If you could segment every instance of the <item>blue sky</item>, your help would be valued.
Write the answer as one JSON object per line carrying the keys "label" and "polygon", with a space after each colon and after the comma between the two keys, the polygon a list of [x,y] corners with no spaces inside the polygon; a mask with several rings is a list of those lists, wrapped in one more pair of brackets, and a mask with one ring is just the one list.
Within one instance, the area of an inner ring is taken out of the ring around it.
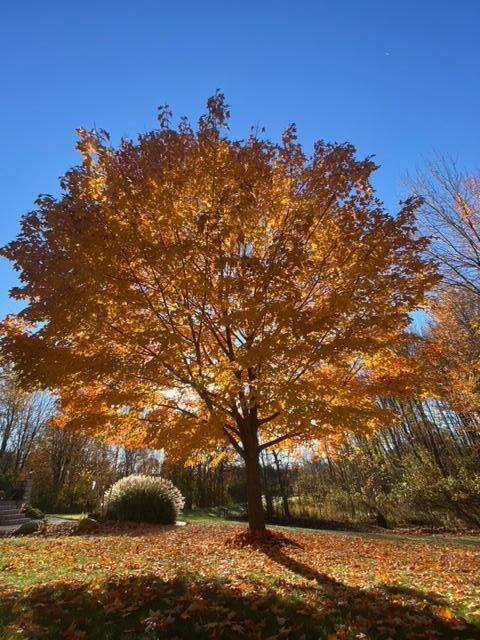
{"label": "blue sky", "polygon": [[[80,126],[106,128],[116,141],[122,135],[131,137],[156,126],[156,106],[168,102],[177,114],[197,119],[207,98],[218,87],[224,91],[232,108],[232,134],[239,137],[247,135],[251,124],[265,126],[269,135],[275,138],[290,121],[297,122],[301,141],[310,148],[313,139],[353,142],[361,155],[375,154],[380,167],[375,182],[380,196],[392,212],[402,194],[402,176],[420,166],[436,151],[451,155],[467,168],[477,167],[480,147],[480,0],[315,0],[218,2],[123,0],[69,2],[26,0],[2,3],[0,11],[0,72],[2,96],[0,103],[0,245],[15,237],[21,215],[31,209],[38,193],[58,193],[58,177],[77,161],[74,129]],[[16,278],[7,262],[0,258],[0,316],[17,308],[7,295]]]}

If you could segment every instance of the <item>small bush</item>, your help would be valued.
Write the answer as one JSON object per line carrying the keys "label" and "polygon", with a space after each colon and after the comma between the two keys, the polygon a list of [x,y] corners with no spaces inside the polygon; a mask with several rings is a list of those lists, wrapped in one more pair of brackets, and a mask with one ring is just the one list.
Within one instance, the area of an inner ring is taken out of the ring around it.
{"label": "small bush", "polygon": [[168,524],[174,523],[184,504],[184,499],[181,493],[170,481],[163,478],[140,475],[131,475],[118,481],[105,493],[104,506],[105,515],[107,519]]}
{"label": "small bush", "polygon": [[23,510],[24,513],[27,518],[40,520],[44,519],[45,515],[40,509],[33,507],[30,505],[26,504]]}
{"label": "small bush", "polygon": [[420,450],[420,461],[416,455],[406,459],[402,482],[397,484],[396,491],[399,504],[405,505],[405,509],[409,515],[408,520],[413,523],[420,522],[439,526],[457,526],[461,524],[469,526],[480,526],[480,473],[476,470],[477,462],[476,458],[469,459],[466,455],[460,458],[450,457],[448,472],[440,470],[435,461],[426,450]]}

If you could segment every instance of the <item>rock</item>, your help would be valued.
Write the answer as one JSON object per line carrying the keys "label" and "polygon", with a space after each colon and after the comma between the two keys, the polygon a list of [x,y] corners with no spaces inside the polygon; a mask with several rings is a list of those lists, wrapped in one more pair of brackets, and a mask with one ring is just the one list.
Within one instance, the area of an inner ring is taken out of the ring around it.
{"label": "rock", "polygon": [[101,519],[101,515],[99,512],[96,512],[92,513],[88,513],[87,518],[93,520],[98,521]]}
{"label": "rock", "polygon": [[37,520],[29,520],[20,525],[15,531],[15,535],[26,535],[31,534],[37,532],[40,528],[40,522]]}
{"label": "rock", "polygon": [[87,533],[93,531],[97,529],[99,525],[97,521],[92,518],[88,517],[79,520],[77,530],[78,533]]}

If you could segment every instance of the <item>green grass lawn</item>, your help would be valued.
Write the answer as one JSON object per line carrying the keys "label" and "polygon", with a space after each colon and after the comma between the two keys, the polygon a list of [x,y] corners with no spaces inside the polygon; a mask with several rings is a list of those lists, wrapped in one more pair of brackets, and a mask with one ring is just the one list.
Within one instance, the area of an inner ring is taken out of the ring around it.
{"label": "green grass lawn", "polygon": [[46,514],[47,521],[48,520],[56,520],[60,519],[61,520],[76,521],[88,516],[87,515],[86,513],[80,513],[78,514]]}
{"label": "green grass lawn", "polygon": [[179,519],[189,522],[231,522],[231,520],[226,517],[233,518],[241,513],[241,509],[230,509],[219,507],[213,507],[209,508],[197,508],[194,510],[185,512],[180,515]]}
{"label": "green grass lawn", "polygon": [[104,525],[95,534],[66,537],[31,537],[0,539],[0,638],[102,639],[131,638],[189,638],[316,639],[340,640],[361,639],[480,638],[480,592],[480,546],[473,545],[460,546],[447,538],[432,544],[429,540],[296,530],[287,531],[293,543],[289,546],[229,547],[232,536],[243,529],[239,524],[220,522],[216,513],[195,514],[186,527],[141,526],[134,528]]}
{"label": "green grass lawn", "polygon": [[[198,508],[192,511],[186,512],[181,514],[179,519],[184,521],[193,522],[201,522],[205,521],[216,522],[222,522],[227,521],[226,518],[227,513],[233,515],[238,514],[240,510],[229,509],[229,510],[218,507],[213,507],[211,508]],[[88,516],[87,513],[68,514],[60,513],[50,513],[45,515],[48,520],[63,520],[76,521]]]}

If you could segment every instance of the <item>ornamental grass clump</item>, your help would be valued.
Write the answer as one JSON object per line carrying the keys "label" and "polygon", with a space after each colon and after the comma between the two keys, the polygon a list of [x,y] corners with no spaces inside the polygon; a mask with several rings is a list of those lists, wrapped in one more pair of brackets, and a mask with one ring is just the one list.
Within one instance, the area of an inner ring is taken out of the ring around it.
{"label": "ornamental grass clump", "polygon": [[170,524],[174,523],[184,504],[184,498],[178,489],[168,480],[164,478],[141,475],[131,475],[118,481],[105,493],[104,506],[105,517],[110,520],[116,520]]}

